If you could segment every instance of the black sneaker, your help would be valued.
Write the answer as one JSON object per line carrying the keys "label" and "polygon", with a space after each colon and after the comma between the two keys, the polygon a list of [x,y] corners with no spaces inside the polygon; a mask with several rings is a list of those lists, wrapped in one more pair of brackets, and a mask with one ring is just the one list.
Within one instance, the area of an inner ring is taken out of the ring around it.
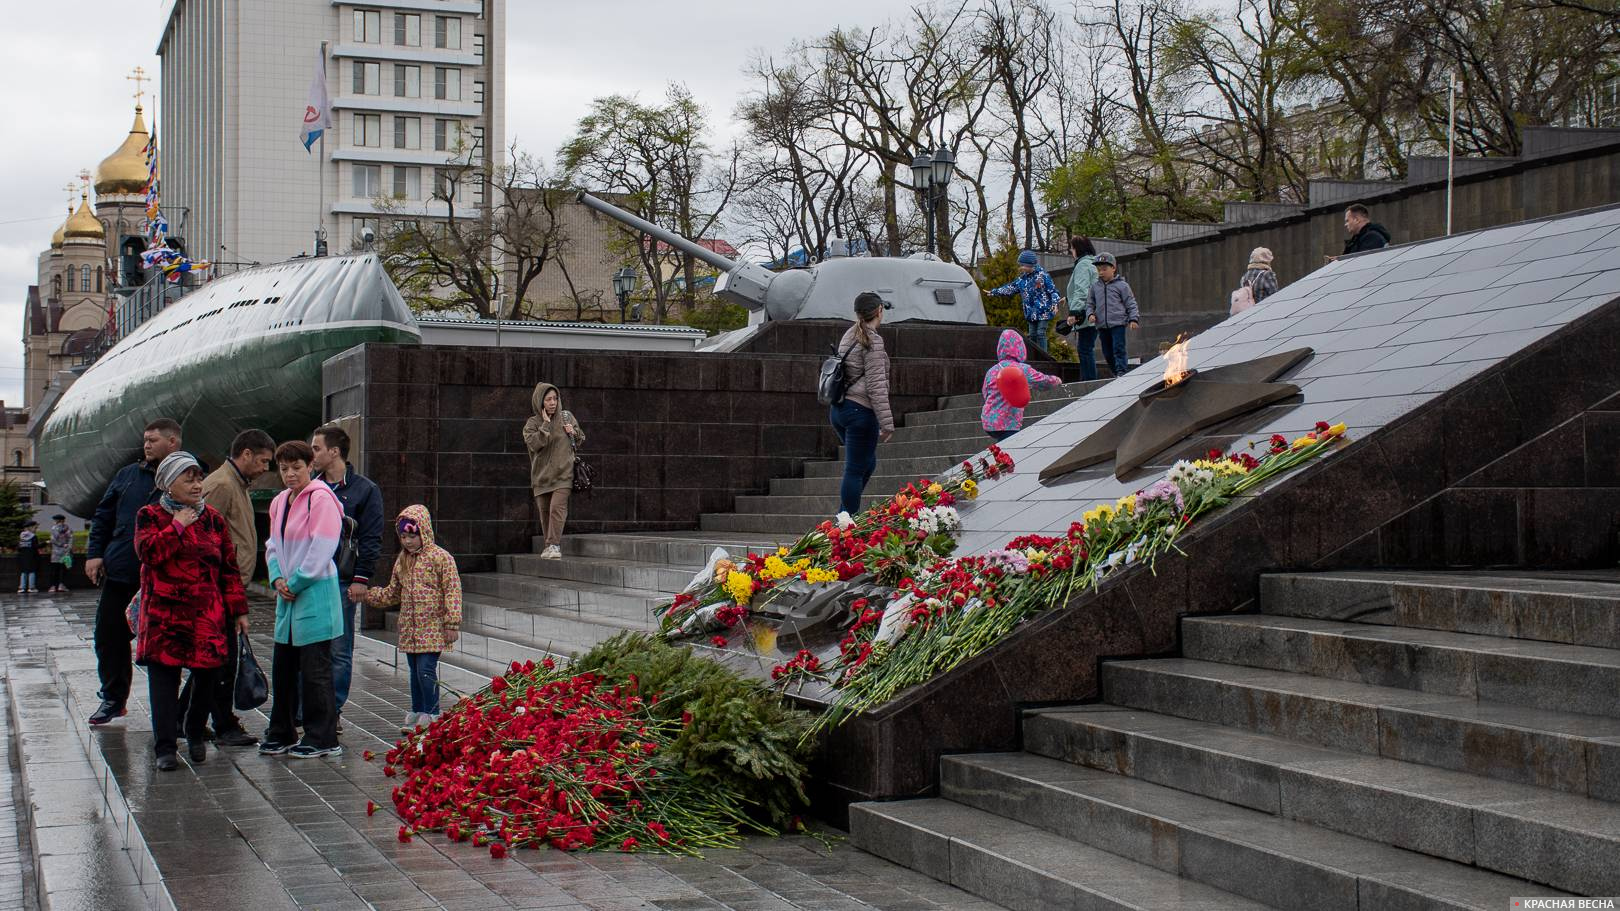
{"label": "black sneaker", "polygon": [[158,771],[168,772],[177,770],[179,766],[177,758],[175,754],[165,754],[157,757],[156,762],[156,767]]}
{"label": "black sneaker", "polygon": [[273,740],[265,740],[259,744],[258,751],[260,755],[282,755],[288,753],[293,747],[293,745]]}
{"label": "black sneaker", "polygon": [[217,744],[221,746],[240,747],[249,747],[259,744],[259,738],[252,735],[241,728],[220,734],[216,739]]}
{"label": "black sneaker", "polygon": [[188,739],[188,752],[190,760],[194,764],[201,764],[205,762],[207,757],[207,751],[206,740],[200,737],[193,739]]}
{"label": "black sneaker", "polygon": [[307,744],[300,744],[288,750],[288,755],[294,758],[305,759],[320,758],[330,756],[341,756],[343,751],[341,745],[336,745],[329,747],[318,747]]}
{"label": "black sneaker", "polygon": [[127,715],[127,709],[123,703],[110,700],[103,700],[99,707],[88,719],[88,724],[94,726],[104,725],[116,718]]}

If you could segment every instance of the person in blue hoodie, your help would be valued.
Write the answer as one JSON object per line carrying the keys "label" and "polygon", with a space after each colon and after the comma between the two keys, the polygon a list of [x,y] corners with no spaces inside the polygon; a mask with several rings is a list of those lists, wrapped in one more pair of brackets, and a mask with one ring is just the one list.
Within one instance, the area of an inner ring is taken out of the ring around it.
{"label": "person in blue hoodie", "polygon": [[1024,374],[1024,386],[1029,390],[1054,388],[1063,384],[1060,378],[1039,372],[1026,363],[1027,351],[1024,340],[1015,330],[1007,329],[1002,333],[997,346],[998,362],[987,371],[982,388],[984,402],[981,414],[982,427],[989,436],[999,443],[1022,429],[1025,406],[1008,403],[1000,378],[1003,371],[1008,369],[1020,371]]}
{"label": "person in blue hoodie", "polygon": [[1022,297],[1023,314],[1027,322],[1029,339],[1044,352],[1049,350],[1048,330],[1056,313],[1060,296],[1050,275],[1040,267],[1037,255],[1032,250],[1023,250],[1018,257],[1018,267],[1020,274],[1010,282],[990,290],[989,294],[996,296],[1008,296],[1019,293]]}

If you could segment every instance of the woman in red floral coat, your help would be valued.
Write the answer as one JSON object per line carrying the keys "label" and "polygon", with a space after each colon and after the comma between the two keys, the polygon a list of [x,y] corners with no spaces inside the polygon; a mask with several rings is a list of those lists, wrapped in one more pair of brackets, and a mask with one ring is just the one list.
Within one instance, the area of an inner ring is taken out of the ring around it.
{"label": "woman in red floral coat", "polygon": [[[176,770],[178,696],[182,669],[192,669],[196,693],[213,692],[215,674],[235,672],[227,666],[228,637],[248,629],[248,608],[228,527],[221,513],[203,503],[201,467],[189,453],[177,452],[165,458],[156,471],[156,486],[163,492],[159,502],[143,507],[136,517],[135,550],[141,562],[136,661],[147,670],[157,769],[164,771]],[[192,698],[184,726],[190,757],[195,764],[207,759],[203,733],[210,705],[209,699]]]}

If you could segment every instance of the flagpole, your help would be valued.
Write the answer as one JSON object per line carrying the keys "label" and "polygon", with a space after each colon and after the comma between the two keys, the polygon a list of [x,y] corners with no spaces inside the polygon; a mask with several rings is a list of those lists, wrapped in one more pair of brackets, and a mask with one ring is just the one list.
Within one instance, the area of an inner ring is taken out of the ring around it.
{"label": "flagpole", "polygon": [[[325,204],[325,186],[324,173],[325,151],[325,134],[327,130],[323,128],[319,138],[320,149],[316,160],[319,195],[315,250],[317,257],[326,253],[326,235],[324,226],[326,213]],[[325,77],[328,42],[322,40],[320,52],[321,60],[322,83],[325,84]],[[328,117],[327,111],[323,111],[323,118]]]}

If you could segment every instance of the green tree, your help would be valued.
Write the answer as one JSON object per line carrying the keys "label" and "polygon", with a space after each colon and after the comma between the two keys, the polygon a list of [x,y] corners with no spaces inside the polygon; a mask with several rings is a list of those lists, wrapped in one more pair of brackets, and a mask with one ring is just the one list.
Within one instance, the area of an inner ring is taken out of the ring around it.
{"label": "green tree", "polygon": [[15,549],[18,545],[20,533],[25,522],[32,518],[32,510],[23,503],[18,485],[14,482],[0,483],[0,547]]}
{"label": "green tree", "polygon": [[1041,186],[1042,201],[1061,234],[1145,241],[1150,240],[1152,220],[1171,217],[1164,197],[1130,192],[1124,164],[1110,148],[1100,147],[1070,159],[1048,172]]}
{"label": "green tree", "polygon": [[1011,281],[1018,275],[1017,258],[1021,251],[1014,239],[1008,238],[991,256],[981,259],[978,265],[979,282],[988,325],[1023,331],[1028,327],[1023,317],[1022,302],[1020,295],[1002,296],[990,296],[989,290]]}

